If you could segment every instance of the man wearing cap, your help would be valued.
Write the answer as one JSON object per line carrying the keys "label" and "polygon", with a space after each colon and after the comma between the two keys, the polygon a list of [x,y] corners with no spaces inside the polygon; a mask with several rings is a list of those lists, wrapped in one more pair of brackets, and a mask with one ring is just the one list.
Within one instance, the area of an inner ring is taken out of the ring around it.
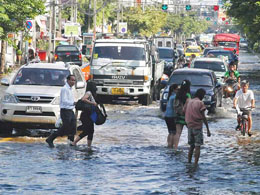
{"label": "man wearing cap", "polygon": [[[233,101],[233,105],[236,109],[237,107],[238,112],[246,113],[248,116],[248,135],[251,136],[252,120],[252,118],[251,111],[245,110],[242,109],[251,108],[255,108],[255,100],[253,91],[248,89],[249,87],[249,83],[247,80],[243,80],[241,83],[241,89],[237,92]],[[240,128],[239,127],[238,125],[236,129]],[[237,119],[239,125],[239,119]]]}

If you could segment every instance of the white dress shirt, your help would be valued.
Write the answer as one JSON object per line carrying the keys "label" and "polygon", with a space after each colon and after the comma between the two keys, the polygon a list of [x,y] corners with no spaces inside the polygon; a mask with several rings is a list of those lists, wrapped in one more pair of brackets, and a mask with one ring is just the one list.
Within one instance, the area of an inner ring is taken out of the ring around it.
{"label": "white dress shirt", "polygon": [[74,102],[74,98],[72,90],[72,87],[69,86],[67,82],[66,83],[62,88],[60,94],[60,108],[67,109],[71,109],[71,110],[75,108]]}

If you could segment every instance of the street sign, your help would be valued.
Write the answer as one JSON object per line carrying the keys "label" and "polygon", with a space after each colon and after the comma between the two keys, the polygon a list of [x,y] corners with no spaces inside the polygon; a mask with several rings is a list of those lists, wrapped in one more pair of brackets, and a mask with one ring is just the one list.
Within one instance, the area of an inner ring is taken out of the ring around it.
{"label": "street sign", "polygon": [[119,32],[122,33],[127,33],[127,23],[123,22],[120,22],[119,25]]}
{"label": "street sign", "polygon": [[31,20],[27,20],[26,23],[26,28],[29,30],[32,28],[33,24]]}
{"label": "street sign", "polygon": [[165,11],[168,9],[168,5],[167,4],[163,4],[162,6],[162,10]]}
{"label": "street sign", "polygon": [[80,24],[76,23],[65,23],[64,28],[64,33],[66,37],[76,37],[81,35],[81,28]]}

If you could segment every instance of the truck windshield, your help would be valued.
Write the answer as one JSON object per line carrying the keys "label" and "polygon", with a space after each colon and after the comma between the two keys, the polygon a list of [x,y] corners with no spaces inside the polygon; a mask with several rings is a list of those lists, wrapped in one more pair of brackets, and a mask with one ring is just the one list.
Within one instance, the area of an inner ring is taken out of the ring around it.
{"label": "truck windshield", "polygon": [[236,46],[236,42],[218,42],[218,45],[221,46],[228,48],[235,48]]}
{"label": "truck windshield", "polygon": [[160,59],[167,58],[172,58],[170,59],[174,58],[173,54],[175,52],[171,49],[160,49],[159,47],[159,57]]}
{"label": "truck windshield", "polygon": [[145,53],[144,48],[140,47],[119,46],[106,46],[104,47],[95,47],[94,50],[93,58],[95,59],[100,58],[106,58],[120,60],[139,60],[144,61],[145,59]]}
{"label": "truck windshield", "polygon": [[70,74],[69,70],[50,69],[30,68],[22,68],[18,73],[15,78],[13,82],[13,85],[34,85],[53,86],[64,86],[66,77]]}
{"label": "truck windshield", "polygon": [[169,81],[169,85],[174,84],[181,84],[184,79],[185,81],[185,79],[190,81],[192,86],[213,86],[211,77],[209,75],[205,74],[173,74],[170,79]]}

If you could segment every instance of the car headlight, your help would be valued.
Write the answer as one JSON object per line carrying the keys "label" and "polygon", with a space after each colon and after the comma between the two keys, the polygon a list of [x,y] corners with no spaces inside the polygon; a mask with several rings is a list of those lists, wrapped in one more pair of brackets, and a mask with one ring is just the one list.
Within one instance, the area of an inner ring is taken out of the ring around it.
{"label": "car headlight", "polygon": [[168,93],[164,93],[162,97],[163,100],[167,100],[168,96]]}
{"label": "car headlight", "polygon": [[60,96],[56,96],[58,97],[55,97],[52,103],[54,105],[59,105],[60,103]]}
{"label": "car headlight", "polygon": [[209,95],[205,95],[203,101],[211,101],[211,96]]}
{"label": "car headlight", "polygon": [[15,96],[11,94],[5,94],[2,100],[4,103],[17,103],[17,100]]}

